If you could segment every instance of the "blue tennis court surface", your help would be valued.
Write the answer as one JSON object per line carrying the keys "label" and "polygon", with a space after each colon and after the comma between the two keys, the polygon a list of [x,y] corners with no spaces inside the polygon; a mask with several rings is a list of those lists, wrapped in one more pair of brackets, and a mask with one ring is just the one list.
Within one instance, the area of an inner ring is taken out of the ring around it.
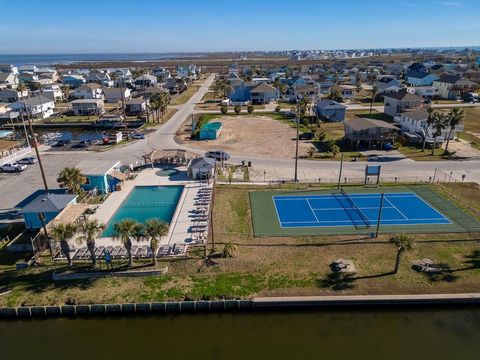
{"label": "blue tennis court surface", "polygon": [[[362,226],[366,228],[377,226],[381,199],[381,194],[348,194],[348,197],[340,194],[310,195],[272,196],[281,228],[312,227]],[[420,225],[451,224],[450,220],[414,193],[407,192],[403,193],[385,193],[381,219],[381,225]]]}

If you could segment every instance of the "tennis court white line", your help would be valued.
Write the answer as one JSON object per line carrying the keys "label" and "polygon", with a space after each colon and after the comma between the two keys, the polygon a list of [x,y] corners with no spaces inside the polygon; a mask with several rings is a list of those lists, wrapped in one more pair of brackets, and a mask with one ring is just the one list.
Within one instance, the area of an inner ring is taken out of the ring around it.
{"label": "tennis court white line", "polygon": [[[317,211],[327,210],[331,211],[336,210],[357,210],[354,208],[347,208],[342,207],[338,208],[312,208],[312,210]],[[358,207],[358,209],[363,210],[372,210],[379,209],[379,207]],[[393,207],[388,206],[384,206],[383,209],[392,209]]]}
{"label": "tennis court white line", "polygon": [[391,202],[390,201],[387,196],[386,194],[384,197],[386,201],[388,201],[392,207],[402,215],[405,219],[409,220],[409,218],[402,213],[404,212],[402,212]]}
{"label": "tennis court white line", "polygon": [[[397,225],[438,225],[438,223],[429,223],[419,224],[403,223],[405,220],[397,219],[382,219],[381,222],[395,222],[402,221],[402,223],[397,223],[399,224]],[[429,218],[421,218],[417,219],[407,219],[406,221],[435,221],[439,220],[444,221],[449,219]],[[330,221],[318,221],[318,223],[331,223],[348,222],[349,224],[353,224],[351,220],[334,220]],[[303,221],[285,221],[282,223],[286,224],[305,223],[313,223],[315,222]],[[376,223],[378,222],[375,220],[370,220]]]}
{"label": "tennis court white line", "polygon": [[[325,195],[288,195],[272,196],[275,201],[283,200],[281,201],[288,200],[302,200],[306,198],[313,199],[320,199],[320,200],[324,199],[326,200],[334,198],[334,194],[329,194]],[[364,194],[357,194],[353,193],[348,195],[353,198],[366,199],[375,199],[381,197],[381,193]],[[395,195],[394,198],[404,198],[402,197],[408,198],[412,197],[421,198],[414,193],[385,193],[385,196]]]}
{"label": "tennis court white line", "polygon": [[422,197],[418,196],[417,196],[421,201],[429,207],[435,212],[441,216],[448,221],[451,225],[452,223],[449,218],[441,213],[433,206],[423,199]]}
{"label": "tennis court white line", "polygon": [[309,207],[317,222],[319,222],[318,218],[315,213],[308,199],[305,199],[305,200],[307,203]]}

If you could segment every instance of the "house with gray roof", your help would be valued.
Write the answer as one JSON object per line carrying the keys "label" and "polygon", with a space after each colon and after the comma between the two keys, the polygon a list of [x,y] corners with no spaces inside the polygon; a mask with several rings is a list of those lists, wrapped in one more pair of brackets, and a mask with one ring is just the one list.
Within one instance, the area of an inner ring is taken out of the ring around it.
{"label": "house with gray roof", "polygon": [[210,158],[202,157],[192,159],[189,163],[187,167],[187,173],[190,178],[198,180],[211,178],[215,167],[215,160]]}
{"label": "house with gray roof", "polygon": [[367,145],[370,150],[378,143],[382,149],[382,145],[387,142],[393,143],[397,135],[399,128],[393,124],[380,120],[364,118],[357,118],[344,122],[345,139],[349,140],[353,147],[357,149],[362,142]]}
{"label": "house with gray roof", "polygon": [[384,95],[384,113],[388,115],[393,117],[402,112],[415,109],[419,109],[423,107],[423,98],[419,96],[403,90],[401,91],[389,93]]}
{"label": "house with gray roof", "polygon": [[20,210],[23,215],[26,228],[30,230],[36,230],[40,229],[54,219],[67,207],[72,204],[76,204],[77,195],[71,194],[42,194],[26,205]]}
{"label": "house with gray roof", "polygon": [[332,100],[325,99],[323,100],[318,100],[315,107],[317,115],[321,120],[332,122],[339,122],[344,121],[346,109],[347,107],[339,103]]}
{"label": "house with gray roof", "polygon": [[474,90],[479,85],[469,80],[457,75],[446,74],[442,74],[438,79],[434,80],[432,86],[438,89],[438,93],[441,98],[446,99],[450,99],[455,100],[462,97],[462,95],[466,93]]}

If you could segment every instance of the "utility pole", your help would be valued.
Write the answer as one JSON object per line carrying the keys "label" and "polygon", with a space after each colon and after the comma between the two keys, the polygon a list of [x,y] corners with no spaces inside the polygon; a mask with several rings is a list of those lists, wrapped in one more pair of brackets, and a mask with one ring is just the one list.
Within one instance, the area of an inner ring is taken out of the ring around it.
{"label": "utility pole", "polygon": [[298,182],[298,160],[299,140],[299,132],[300,112],[300,101],[301,100],[297,99],[297,109],[296,128],[296,142],[295,161],[294,183]]}
{"label": "utility pole", "polygon": [[341,161],[340,165],[339,176],[337,185],[337,189],[340,189],[341,179],[342,175],[343,167],[344,154],[342,152],[341,157]]}
{"label": "utility pole", "polygon": [[383,208],[385,193],[382,193],[381,195],[380,206],[379,211],[377,224],[375,237],[378,238],[379,234],[381,220]]}
{"label": "utility pole", "polygon": [[23,106],[27,116],[28,123],[29,129],[32,139],[33,144],[37,158],[40,169],[44,187],[46,194],[50,193],[49,192],[48,186],[40,154],[38,148],[38,146],[36,136],[33,130],[33,129],[30,116],[26,105],[25,100],[23,100]]}

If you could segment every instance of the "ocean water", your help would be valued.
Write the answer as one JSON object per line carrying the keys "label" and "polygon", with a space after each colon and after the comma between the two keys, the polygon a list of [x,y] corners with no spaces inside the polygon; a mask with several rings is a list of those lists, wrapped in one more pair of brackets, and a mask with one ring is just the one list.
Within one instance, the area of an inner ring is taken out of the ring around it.
{"label": "ocean water", "polygon": [[12,64],[17,66],[34,64],[41,65],[68,64],[78,62],[99,62],[122,61],[133,61],[138,62],[159,60],[184,58],[185,57],[202,57],[202,54],[172,53],[93,53],[91,54],[29,54],[7,55],[0,55],[0,64]]}

